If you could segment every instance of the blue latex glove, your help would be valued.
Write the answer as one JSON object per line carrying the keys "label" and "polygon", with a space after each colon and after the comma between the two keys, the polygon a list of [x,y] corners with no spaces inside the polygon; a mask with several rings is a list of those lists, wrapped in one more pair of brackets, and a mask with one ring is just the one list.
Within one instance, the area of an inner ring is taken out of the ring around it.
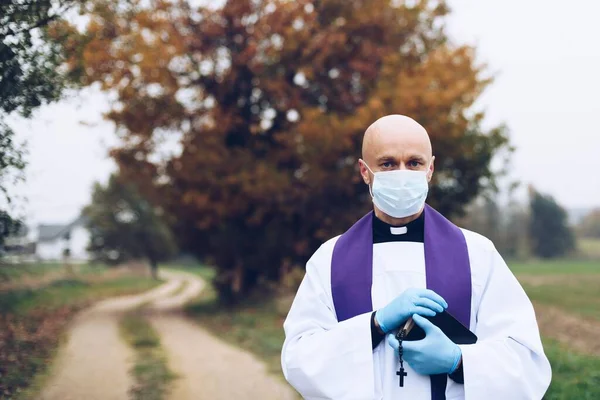
{"label": "blue latex glove", "polygon": [[[446,374],[452,374],[457,368],[462,356],[462,352],[459,346],[450,340],[438,327],[434,325],[428,320],[416,314],[413,317],[414,322],[424,330],[426,335],[424,339],[417,341],[403,341],[403,360],[407,362],[416,372],[423,375]],[[388,344],[395,349],[398,356],[399,343],[393,335],[388,335]]]}
{"label": "blue latex glove", "polygon": [[407,321],[411,315],[416,314],[427,316],[433,316],[441,312],[449,306],[443,298],[433,291],[428,289],[412,288],[405,291],[383,308],[377,311],[375,317],[381,329],[384,333],[388,333],[398,328]]}

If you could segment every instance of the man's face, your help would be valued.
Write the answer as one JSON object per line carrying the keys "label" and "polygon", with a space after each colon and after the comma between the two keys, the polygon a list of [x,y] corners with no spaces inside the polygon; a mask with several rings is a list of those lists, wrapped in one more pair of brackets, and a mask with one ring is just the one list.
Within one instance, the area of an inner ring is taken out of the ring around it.
{"label": "man's face", "polygon": [[367,168],[367,164],[372,172],[397,170],[397,169],[420,170],[429,169],[428,181],[430,181],[433,171],[433,158],[431,152],[431,146],[426,131],[416,123],[412,124],[394,123],[394,121],[389,121],[382,123],[376,123],[365,135],[363,150],[363,159],[359,162],[362,177],[367,185],[373,182],[373,176]]}

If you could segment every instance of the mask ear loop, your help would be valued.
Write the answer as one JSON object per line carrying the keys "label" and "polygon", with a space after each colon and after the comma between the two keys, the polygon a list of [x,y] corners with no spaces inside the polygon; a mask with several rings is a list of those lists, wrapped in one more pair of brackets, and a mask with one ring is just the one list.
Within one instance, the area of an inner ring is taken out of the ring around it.
{"label": "mask ear loop", "polygon": [[[375,176],[375,175],[373,171],[370,168],[367,163],[363,160],[361,160],[364,164],[368,170],[373,176],[373,180],[374,182]],[[372,186],[373,182],[369,183],[371,184],[368,184],[369,192],[372,198],[374,198],[374,196],[372,190]]]}

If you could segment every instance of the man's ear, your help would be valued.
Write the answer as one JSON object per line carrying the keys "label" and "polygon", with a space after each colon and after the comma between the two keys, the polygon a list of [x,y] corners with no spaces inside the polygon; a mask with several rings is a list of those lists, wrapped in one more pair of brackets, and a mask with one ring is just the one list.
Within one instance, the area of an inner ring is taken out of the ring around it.
{"label": "man's ear", "polygon": [[371,178],[370,173],[367,167],[366,168],[366,163],[361,159],[358,160],[358,161],[360,172],[361,175],[365,184],[369,185],[371,181]]}
{"label": "man's ear", "polygon": [[435,156],[433,156],[431,160],[427,176],[427,181],[430,182],[432,178],[434,171],[435,168],[434,167]]}

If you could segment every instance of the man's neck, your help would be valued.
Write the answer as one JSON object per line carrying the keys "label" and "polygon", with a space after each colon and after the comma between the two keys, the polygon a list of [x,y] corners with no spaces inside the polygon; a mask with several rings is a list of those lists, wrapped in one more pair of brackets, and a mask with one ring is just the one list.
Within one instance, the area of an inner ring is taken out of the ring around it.
{"label": "man's neck", "polygon": [[374,207],[374,211],[376,216],[382,221],[390,225],[395,226],[404,226],[413,221],[417,219],[423,212],[423,208],[417,213],[413,215],[407,217],[401,218],[395,218],[388,215],[384,213],[376,207]]}

